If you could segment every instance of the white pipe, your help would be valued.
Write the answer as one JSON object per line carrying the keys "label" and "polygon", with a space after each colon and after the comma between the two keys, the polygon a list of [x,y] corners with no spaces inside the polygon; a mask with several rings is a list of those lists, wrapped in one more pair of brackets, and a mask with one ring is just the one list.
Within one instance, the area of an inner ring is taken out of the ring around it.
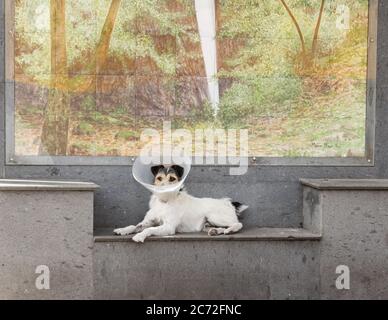
{"label": "white pipe", "polygon": [[197,21],[205,67],[208,85],[209,97],[215,116],[218,112],[219,98],[219,86],[217,78],[217,60],[216,37],[216,23],[215,4],[215,0],[195,0],[195,8]]}

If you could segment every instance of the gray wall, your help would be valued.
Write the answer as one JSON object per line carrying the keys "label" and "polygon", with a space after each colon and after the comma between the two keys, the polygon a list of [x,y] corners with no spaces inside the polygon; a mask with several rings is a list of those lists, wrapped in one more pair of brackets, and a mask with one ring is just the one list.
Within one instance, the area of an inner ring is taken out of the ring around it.
{"label": "gray wall", "polygon": [[[245,224],[249,225],[272,226],[280,226],[284,227],[297,226],[302,222],[302,196],[301,187],[298,181],[301,178],[375,178],[388,176],[388,166],[386,160],[388,153],[388,146],[386,142],[388,138],[388,89],[388,1],[380,1],[379,8],[377,85],[377,104],[376,109],[377,125],[375,167],[252,167],[245,176],[237,177],[228,176],[228,169],[220,167],[194,167],[187,182],[187,187],[194,195],[203,196],[228,196],[249,204],[251,208],[245,215]],[[70,179],[95,182],[102,187],[96,194],[95,213],[95,226],[100,227],[133,223],[140,220],[147,208],[148,194],[132,179],[130,167],[108,166],[6,166],[4,154],[4,64],[0,66],[0,78],[2,83],[0,93],[0,176],[10,178]],[[4,62],[4,0],[1,1],[0,56]]]}

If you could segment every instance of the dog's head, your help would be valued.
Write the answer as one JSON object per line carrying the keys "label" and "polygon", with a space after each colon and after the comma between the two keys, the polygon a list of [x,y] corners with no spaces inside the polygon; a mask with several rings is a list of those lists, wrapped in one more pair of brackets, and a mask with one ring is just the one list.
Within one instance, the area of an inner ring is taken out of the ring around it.
{"label": "dog's head", "polygon": [[182,177],[184,172],[184,168],[180,166],[176,165],[166,167],[162,165],[157,166],[151,167],[151,172],[153,173],[154,177],[154,185],[159,186],[171,185],[177,183],[181,180]]}

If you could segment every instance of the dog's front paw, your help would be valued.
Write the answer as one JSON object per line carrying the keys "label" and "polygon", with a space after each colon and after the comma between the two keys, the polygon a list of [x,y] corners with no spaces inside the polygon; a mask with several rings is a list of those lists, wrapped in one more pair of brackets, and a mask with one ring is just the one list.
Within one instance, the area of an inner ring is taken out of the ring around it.
{"label": "dog's front paw", "polygon": [[146,237],[144,234],[140,233],[137,234],[131,239],[135,242],[139,243],[143,243],[145,241]]}
{"label": "dog's front paw", "polygon": [[132,234],[134,230],[133,226],[130,226],[125,228],[120,228],[113,230],[114,234],[123,236],[127,235]]}

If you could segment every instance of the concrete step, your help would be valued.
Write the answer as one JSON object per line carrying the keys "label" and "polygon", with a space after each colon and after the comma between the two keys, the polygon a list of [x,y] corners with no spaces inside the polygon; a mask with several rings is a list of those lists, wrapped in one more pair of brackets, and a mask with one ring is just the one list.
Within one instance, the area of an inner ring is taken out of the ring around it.
{"label": "concrete step", "polygon": [[[247,228],[235,234],[227,235],[222,235],[213,237],[209,236],[205,233],[190,233],[178,234],[171,236],[154,236],[149,238],[145,241],[297,241],[320,240],[322,235],[300,228]],[[110,228],[102,228],[94,230],[94,242],[131,242],[132,236],[117,236],[113,234],[113,230]]]}

